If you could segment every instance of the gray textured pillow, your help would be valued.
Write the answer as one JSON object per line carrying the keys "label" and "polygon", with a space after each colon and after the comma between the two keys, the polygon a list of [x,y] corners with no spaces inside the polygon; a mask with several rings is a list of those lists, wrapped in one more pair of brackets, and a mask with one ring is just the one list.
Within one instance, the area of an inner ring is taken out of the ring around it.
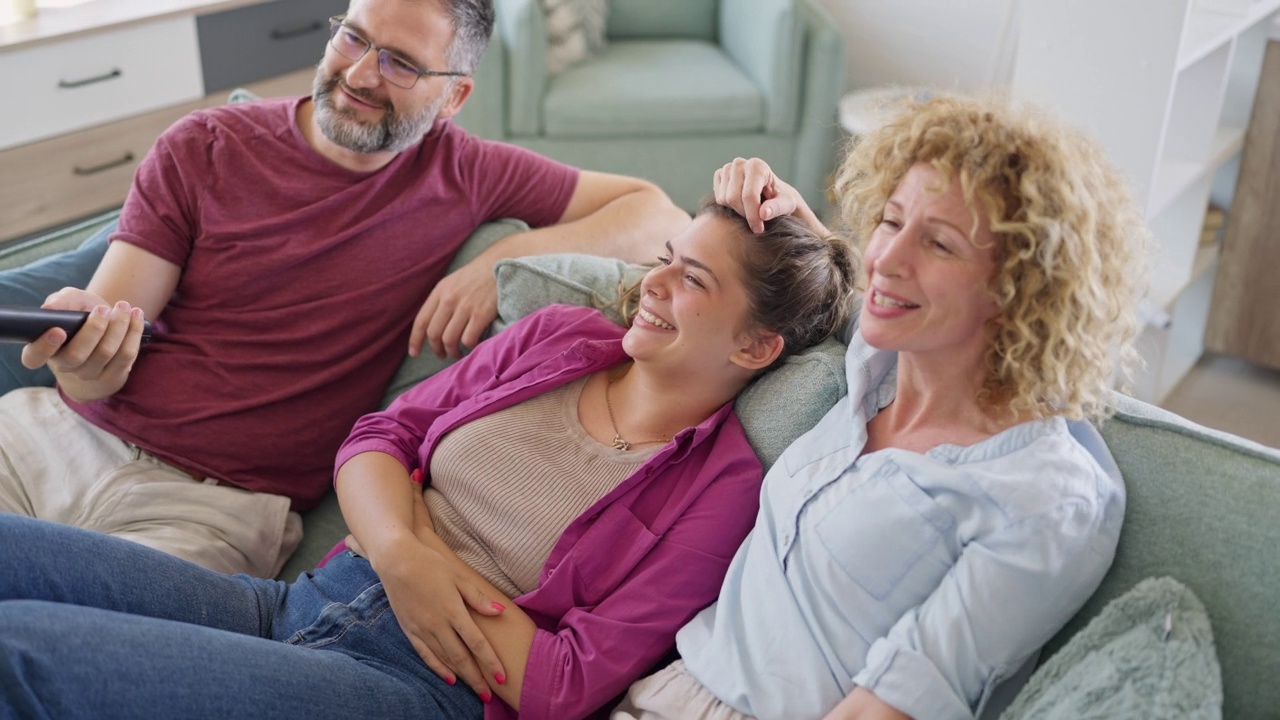
{"label": "gray textured pillow", "polygon": [[1113,720],[1171,718],[1186,720],[1220,720],[1223,700],[1221,676],[1208,615],[1201,601],[1186,587],[1170,577],[1146,579],[1110,604],[1037,671],[1000,720],[1076,720],[1093,718]]}
{"label": "gray textured pillow", "polygon": [[622,323],[615,307],[621,289],[630,287],[640,280],[647,271],[645,266],[627,263],[620,260],[581,254],[553,254],[498,261],[495,267],[498,289],[498,327],[502,327],[550,304],[567,304],[599,308],[615,321]]}
{"label": "gray textured pillow", "polygon": [[[789,444],[815,424],[848,391],[844,369],[845,344],[832,338],[786,360],[781,366],[757,378],[738,398],[735,408],[751,445],[765,467],[770,467]],[[618,322],[617,314],[611,312],[619,287],[630,286],[642,276],[647,268],[617,260],[587,255],[560,254],[502,260],[495,267],[498,284],[498,325],[504,326],[546,305],[558,303],[601,307]]]}

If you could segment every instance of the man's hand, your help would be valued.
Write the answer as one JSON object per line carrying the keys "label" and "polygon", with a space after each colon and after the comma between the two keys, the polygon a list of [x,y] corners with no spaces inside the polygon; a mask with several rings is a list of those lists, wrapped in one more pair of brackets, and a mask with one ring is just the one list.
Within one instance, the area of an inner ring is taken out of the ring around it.
{"label": "man's hand", "polygon": [[[409,538],[399,544],[390,561],[375,567],[400,626],[426,664],[450,685],[459,678],[487,702],[492,695],[490,682],[505,683],[503,667],[493,649],[468,612],[468,606],[483,615],[498,615],[506,607],[486,595],[480,588],[454,569],[445,557],[415,538]],[[358,544],[352,549],[360,555]]]}
{"label": "man's hand", "polygon": [[713,179],[714,196],[717,204],[732,208],[747,220],[753,232],[763,232],[765,221],[786,215],[795,215],[813,228],[820,235],[826,236],[830,232],[817,218],[797,190],[777,177],[766,162],[758,158],[745,159],[736,158],[715,172]]}
{"label": "man's hand", "polygon": [[457,358],[461,356],[461,344],[471,348],[478,344],[484,332],[497,316],[497,287],[493,272],[494,261],[482,255],[440,280],[431,292],[414,321],[409,343],[409,355],[417,357],[425,341],[429,344],[433,353],[442,358],[446,357]]}
{"label": "man's hand", "polygon": [[142,309],[132,307],[122,300],[111,307],[101,296],[75,288],[64,288],[48,297],[42,307],[46,309],[88,311],[89,315],[81,329],[71,339],[61,328],[52,328],[22,350],[23,366],[33,369],[48,364],[66,393],[76,400],[87,401],[110,396],[124,386],[138,354],[144,329],[144,315]]}

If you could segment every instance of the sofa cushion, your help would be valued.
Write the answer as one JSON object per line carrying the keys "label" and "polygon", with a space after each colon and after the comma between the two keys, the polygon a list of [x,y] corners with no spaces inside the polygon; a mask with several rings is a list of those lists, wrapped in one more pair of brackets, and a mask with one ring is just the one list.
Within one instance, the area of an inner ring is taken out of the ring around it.
{"label": "sofa cushion", "polygon": [[1209,618],[1201,601],[1182,584],[1168,577],[1145,580],[1110,604],[1034,675],[1000,720],[1046,720],[1086,718],[1175,718],[1208,720],[1222,717],[1222,685]]}
{"label": "sofa cushion", "polygon": [[689,134],[755,133],[764,128],[765,102],[761,91],[716,45],[697,40],[649,40],[645,41],[614,41],[591,61],[569,69],[549,81],[543,101],[543,130],[547,137],[573,137],[662,136]]}
{"label": "sofa cushion", "polygon": [[1280,702],[1280,685],[1274,681],[1275,653],[1280,644],[1280,614],[1274,610],[1280,592],[1280,522],[1280,451],[1203,427],[1138,400],[1117,394],[1113,397],[1118,413],[1099,428],[1125,479],[1127,494],[1125,521],[1114,564],[1096,592],[1078,615],[1047,645],[1044,657],[1050,657],[1108,603],[1146,577],[1173,576],[1188,586],[1210,610],[1225,694],[1224,718],[1274,717]]}
{"label": "sofa cushion", "polygon": [[673,38],[696,39],[714,42],[717,36],[718,0],[611,0],[606,33],[610,39],[642,39]]}

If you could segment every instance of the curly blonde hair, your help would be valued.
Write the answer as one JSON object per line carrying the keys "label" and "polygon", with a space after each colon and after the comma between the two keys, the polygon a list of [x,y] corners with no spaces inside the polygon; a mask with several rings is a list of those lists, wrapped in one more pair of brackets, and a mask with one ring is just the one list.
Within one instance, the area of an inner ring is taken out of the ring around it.
{"label": "curly blonde hair", "polygon": [[1097,143],[1039,110],[1001,98],[938,97],[905,103],[903,112],[878,130],[854,141],[834,186],[851,233],[865,242],[881,219],[887,201],[911,166],[927,162],[945,178],[957,179],[975,220],[969,238],[974,241],[982,211],[995,238],[997,266],[989,288],[1001,311],[989,326],[993,340],[983,359],[989,372],[977,400],[986,411],[1100,420],[1108,414],[1107,392],[1114,382],[1125,379],[1137,356],[1131,345],[1139,327],[1134,307],[1144,291],[1149,235],[1125,181]]}

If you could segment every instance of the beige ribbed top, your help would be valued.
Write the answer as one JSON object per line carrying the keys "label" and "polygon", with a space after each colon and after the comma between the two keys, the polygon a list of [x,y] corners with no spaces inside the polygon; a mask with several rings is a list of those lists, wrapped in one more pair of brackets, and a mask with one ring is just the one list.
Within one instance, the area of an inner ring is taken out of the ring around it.
{"label": "beige ribbed top", "polygon": [[585,378],[466,424],[443,436],[433,456],[430,469],[431,482],[424,495],[438,534],[459,557],[510,598],[524,594],[537,588],[540,572],[556,542],[570,522],[636,470],[660,446],[621,452],[590,437],[578,420],[578,404],[586,382]]}

